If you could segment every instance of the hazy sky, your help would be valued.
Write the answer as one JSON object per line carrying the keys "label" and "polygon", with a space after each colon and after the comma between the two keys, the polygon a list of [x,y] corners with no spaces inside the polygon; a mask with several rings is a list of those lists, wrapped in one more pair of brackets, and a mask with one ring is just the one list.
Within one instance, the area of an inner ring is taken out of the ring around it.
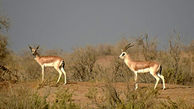
{"label": "hazy sky", "polygon": [[15,51],[19,51],[26,48],[28,44],[39,44],[42,48],[53,49],[57,48],[62,49],[66,51],[72,50],[73,47],[89,45],[96,45],[106,43],[110,44],[114,44],[122,38],[124,33],[127,36],[136,36],[143,32],[147,32],[149,35],[158,37],[160,42],[160,46],[164,46],[167,42],[169,35],[174,29],[184,35],[184,39],[183,40],[188,43],[190,40],[194,40],[194,0],[0,0],[0,9],[1,15],[5,15],[9,17],[11,21],[11,27],[9,31],[10,48],[11,48]]}

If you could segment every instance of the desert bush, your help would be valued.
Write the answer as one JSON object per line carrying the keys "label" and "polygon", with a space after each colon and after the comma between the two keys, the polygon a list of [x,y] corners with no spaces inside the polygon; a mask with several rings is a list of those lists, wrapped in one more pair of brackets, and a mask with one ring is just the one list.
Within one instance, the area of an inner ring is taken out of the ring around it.
{"label": "desert bush", "polygon": [[4,66],[0,65],[0,82],[4,81],[8,81],[17,82],[19,78],[18,77],[17,72],[13,72],[8,69]]}
{"label": "desert bush", "polygon": [[155,104],[157,103],[157,96],[159,95],[158,90],[152,90],[154,89],[149,87],[147,88],[141,89],[137,91],[132,90],[128,88],[127,92],[125,92],[126,100],[125,108],[138,109],[142,109],[142,108],[146,109],[151,108],[155,108]]}
{"label": "desert bush", "polygon": [[189,56],[188,55],[187,57],[188,53],[184,52],[183,47],[184,49],[184,45],[182,43],[181,38],[179,34],[175,34],[177,35],[173,35],[169,41],[169,50],[165,51],[161,51],[159,54],[159,60],[164,68],[162,72],[165,78],[166,78],[166,82],[168,83],[181,84],[185,84],[192,83],[192,76],[191,67],[192,67]]}
{"label": "desert bush", "polygon": [[86,97],[90,99],[94,99],[96,102],[97,91],[98,93],[97,88],[93,87],[89,89],[88,88],[88,93],[85,94]]}
{"label": "desert bush", "polygon": [[180,36],[180,34],[176,34],[178,35],[173,39],[169,40],[169,46],[170,44],[169,50],[170,48],[169,52],[173,60],[173,68],[175,72],[174,71],[174,76],[176,79],[175,75],[176,76],[178,72],[179,74],[179,65],[181,57],[181,55],[180,57],[182,49],[181,45],[182,47]]}
{"label": "desert bush", "polygon": [[[187,108],[191,108],[191,105],[190,105],[182,100],[174,100],[174,101],[169,98],[165,99],[159,99],[159,97],[157,97],[161,94],[157,91],[159,90],[154,90],[154,89],[149,87],[147,88],[141,89],[137,91],[132,90],[128,90],[128,92],[126,94],[126,98],[127,98],[126,102],[123,107],[125,107],[127,109],[162,109],[166,108],[171,109]],[[183,102],[180,102],[181,101]]]}
{"label": "desert bush", "polygon": [[5,29],[7,32],[10,26],[10,22],[9,18],[4,16],[0,16],[0,31],[4,31]]}
{"label": "desert bush", "polygon": [[114,51],[112,50],[114,50],[114,46],[113,45],[103,44],[102,44],[98,46],[97,45],[96,50],[98,55],[102,56],[109,55],[113,55]]}
{"label": "desert bush", "polygon": [[[103,95],[104,97],[103,102],[97,102],[96,105],[98,109],[167,109],[165,108],[172,109],[179,109],[179,108],[183,109],[192,108],[192,106],[180,99],[178,100],[172,100],[169,98],[162,98],[162,100],[159,96],[160,94],[158,90],[154,90],[154,89],[150,87],[146,88],[139,89],[135,91],[132,89],[131,89],[128,87],[126,92],[124,92],[124,97],[125,98],[121,99],[121,93],[118,93],[118,90],[115,89],[114,86],[109,83],[107,83],[103,89],[104,93],[105,92]],[[94,98],[95,100],[95,97]]]}
{"label": "desert bush", "polygon": [[80,107],[74,103],[73,102],[72,97],[72,93],[69,92],[67,88],[66,90],[61,91],[56,93],[56,101],[53,103],[54,104],[49,107],[52,109],[80,109]]}
{"label": "desert bush", "polygon": [[7,37],[6,37],[1,33],[5,30],[3,29],[8,30],[9,28],[9,23],[8,18],[4,17],[5,16],[0,16],[0,61],[1,59],[0,64],[2,64],[3,60],[7,55],[9,52],[7,47],[8,43]]}
{"label": "desert bush", "polygon": [[194,107],[192,105],[185,102],[184,100],[180,99],[179,99],[175,101],[171,100],[168,96],[167,99],[163,101],[160,101],[160,104],[157,106],[161,109],[191,109]]}
{"label": "desert bush", "polygon": [[[188,57],[190,62],[189,63],[190,63],[190,77],[192,77],[192,83],[194,83],[194,40],[192,40],[188,47],[186,47],[186,50],[188,50],[188,51],[185,51],[187,54],[189,54],[189,55]],[[194,85],[194,84],[193,84]]]}
{"label": "desert bush", "polygon": [[37,79],[41,77],[41,68],[39,64],[34,60],[32,54],[31,56],[30,52],[26,51],[23,51],[20,56],[20,60],[18,66],[20,66],[20,74],[22,75],[20,79],[23,81],[26,81],[33,80]]}
{"label": "desert bush", "polygon": [[87,48],[83,48],[75,49],[74,51],[71,55],[71,57],[68,63],[69,64],[68,67],[69,67],[68,72],[70,72],[74,74],[72,75],[74,80],[80,81],[84,81],[93,80],[95,77],[94,70],[93,72],[94,65],[96,61],[96,50],[92,47],[85,47]]}
{"label": "desert bush", "polygon": [[112,49],[113,55],[118,56],[121,54],[121,49],[123,49],[129,42],[127,38],[123,37],[122,39],[115,44],[113,50]]}
{"label": "desert bush", "polygon": [[9,53],[8,48],[7,50],[8,41],[7,43],[7,38],[0,34],[0,61],[1,59],[0,63],[1,65],[6,63],[5,62],[4,60]]}
{"label": "desert bush", "polygon": [[[109,93],[105,95],[107,98],[107,104],[105,104],[103,108],[120,109],[142,109],[153,108],[155,103],[156,98],[157,100],[158,91],[156,90],[150,89],[152,88],[141,89],[136,91],[129,89],[125,92],[125,99],[121,99],[119,96],[118,92],[116,90],[113,86],[109,84],[110,85],[106,85],[107,93]],[[100,108],[102,108],[101,106]]]}
{"label": "desert bush", "polygon": [[100,96],[99,94],[99,90],[98,90],[95,88],[93,88],[89,89],[88,93],[86,93],[86,97],[87,97],[91,100],[94,105],[95,103],[95,106],[93,107],[100,109],[116,109],[117,105],[123,104],[122,103],[122,102],[120,98],[119,99],[119,95],[114,87],[109,82],[107,83],[106,83],[104,87],[101,87],[101,91],[104,93],[100,93]]}
{"label": "desert bush", "polygon": [[150,61],[158,59],[157,58],[157,52],[158,54],[157,45],[157,40],[155,39],[148,40],[150,39],[148,34],[146,32],[144,36],[145,38],[145,42],[143,41],[139,41],[139,44],[143,46],[143,54],[146,61]]}
{"label": "desert bush", "polygon": [[107,62],[111,64],[107,65],[100,64],[99,63],[95,64],[93,71],[95,75],[95,79],[93,80],[98,81],[105,82],[109,81],[114,82],[123,82],[131,80],[134,77],[133,72],[132,73],[128,67],[127,67],[123,61],[118,58],[118,56],[112,56],[114,57],[110,57],[112,58],[108,60],[111,62]]}
{"label": "desert bush", "polygon": [[[106,67],[99,65],[98,64],[94,66],[93,72],[94,70],[95,78],[94,78],[94,81],[103,82],[106,81],[106,79],[107,77],[112,77],[112,75],[111,75],[112,73],[110,72],[110,69]],[[111,74],[110,73],[111,73]]]}
{"label": "desert bush", "polygon": [[133,79],[133,72],[131,71],[130,70],[125,64],[123,61],[124,60],[121,60],[116,57],[115,57],[112,62],[111,67],[112,67],[112,71],[111,71],[113,75],[112,80],[112,82],[117,82],[121,81],[119,82],[124,81],[130,81],[128,80]]}
{"label": "desert bush", "polygon": [[0,63],[1,65],[5,64],[6,60],[5,62],[4,60],[9,53],[9,51],[7,47],[8,43],[8,41],[7,37],[3,35],[4,30],[8,30],[9,28],[9,23],[8,18],[4,17],[5,16],[0,16],[0,61],[1,59]]}
{"label": "desert bush", "polygon": [[119,99],[119,95],[115,88],[109,83],[108,82],[105,86],[106,94],[105,95],[107,96],[108,104],[110,104],[110,107],[113,108],[114,108],[119,105],[123,103],[122,102],[120,98]]}
{"label": "desert bush", "polygon": [[7,32],[9,28],[9,19],[7,17],[1,16],[0,17],[0,74],[1,78],[0,76],[0,81],[7,81],[11,80],[16,82],[17,80],[18,82],[18,78],[17,71],[15,69],[10,67],[10,62],[9,64],[10,59],[11,61],[13,60],[12,57],[12,52],[7,48],[8,44],[8,39],[7,37],[3,35],[3,32],[7,31],[5,32]]}
{"label": "desert bush", "polygon": [[1,91],[0,96],[0,109],[79,109],[80,107],[74,103],[73,102],[72,97],[72,93],[70,93],[68,89],[66,90],[61,90],[56,92],[56,97],[54,101],[52,102],[47,101],[48,94],[47,96],[40,96],[38,92],[38,91],[31,90],[27,88],[22,87],[18,87],[13,89],[11,87],[8,92],[6,90],[6,92]]}
{"label": "desert bush", "polygon": [[29,89],[22,87],[20,87],[16,89],[10,89],[10,91],[5,93],[1,93],[0,96],[1,96],[0,103],[0,109],[44,109],[48,108],[48,104],[46,102],[46,98],[42,97],[39,96],[37,92],[34,92]]}

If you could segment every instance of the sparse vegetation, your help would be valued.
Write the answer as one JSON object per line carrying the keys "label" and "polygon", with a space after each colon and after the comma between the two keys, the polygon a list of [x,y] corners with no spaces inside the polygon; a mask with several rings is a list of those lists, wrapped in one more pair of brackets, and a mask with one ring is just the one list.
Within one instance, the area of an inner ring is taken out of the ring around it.
{"label": "sparse vegetation", "polygon": [[87,47],[85,48],[81,48],[75,49],[73,53],[72,52],[71,57],[69,61],[70,61],[68,65],[69,69],[68,71],[73,73],[73,79],[77,81],[86,81],[93,80],[95,77],[94,70],[93,72],[95,61],[96,63],[96,50],[92,47]]}
{"label": "sparse vegetation", "polygon": [[40,97],[37,92],[34,92],[30,90],[23,87],[20,87],[16,89],[10,89],[9,92],[3,93],[1,93],[0,98],[1,96],[0,103],[0,109],[46,109],[48,106],[47,102],[46,104],[46,99],[44,97]]}
{"label": "sparse vegetation", "polygon": [[79,109],[80,107],[74,103],[73,102],[72,97],[72,93],[71,93],[67,90],[63,90],[65,91],[58,92],[56,95],[56,100],[51,107],[51,109]]}
{"label": "sparse vegetation", "polygon": [[[120,53],[120,49],[130,42],[127,40],[136,40],[139,38],[130,38],[131,39],[124,38],[114,45],[100,45],[96,47],[88,46],[84,48],[75,48],[72,53],[66,53],[61,50],[45,50],[42,47],[41,54],[52,55],[58,55],[64,57],[66,64],[65,69],[66,67],[68,82],[81,81],[93,83],[94,82],[103,82],[103,87],[97,88],[94,86],[87,90],[88,91],[84,96],[91,100],[94,105],[93,108],[106,109],[157,109],[162,109],[166,108],[170,109],[187,108],[192,108],[192,105],[188,104],[183,100],[173,100],[169,98],[159,98],[160,92],[149,87],[147,88],[142,88],[136,91],[133,90],[128,87],[126,90],[118,91],[117,87],[113,86],[112,83],[121,82],[130,83],[128,82],[133,82],[134,76],[133,74],[123,62],[117,58]],[[44,78],[49,78],[48,82],[47,80],[36,89],[32,90],[25,87],[20,87],[14,88],[9,81],[20,82],[24,82],[35,81],[41,78],[41,68],[34,60],[27,47],[22,53],[16,54],[7,48],[8,42],[8,38],[2,34],[9,29],[9,22],[6,18],[0,17],[0,66],[0,82],[4,83],[0,85],[0,109],[62,109],[60,108],[69,109],[79,109],[81,107],[75,103],[72,97],[74,93],[70,93],[70,91],[65,89],[56,92],[53,103],[48,101],[47,102],[48,96],[40,96],[39,90],[46,88],[55,87],[57,91],[62,84],[53,85],[57,78],[58,74],[54,69],[46,69],[47,76]],[[145,40],[139,40],[134,47],[128,50],[130,56],[134,59],[140,61],[148,60],[160,62],[164,68],[162,73],[166,79],[166,82],[171,84],[194,85],[194,73],[192,69],[194,61],[193,55],[194,45],[192,41],[190,45],[184,45],[181,41],[181,36],[178,34],[173,35],[169,42],[169,48],[165,50],[158,50],[157,47],[158,46],[157,39],[151,39],[148,34],[145,34]],[[150,83],[154,80],[150,75],[140,74],[138,82]],[[4,86],[6,82],[7,87]]]}
{"label": "sparse vegetation", "polygon": [[[102,53],[98,48],[102,49],[103,46],[97,47],[93,47],[89,46],[85,48],[78,48],[74,49],[73,53],[68,54],[63,52],[60,50],[48,50],[50,51],[40,50],[43,51],[41,54],[56,54],[61,56],[65,58],[66,64],[66,71],[71,73],[67,74],[71,81],[104,81],[107,74],[111,75],[112,81],[117,82],[124,81],[128,81],[133,79],[133,74],[126,66],[123,62],[117,58],[120,52],[119,48],[121,48],[129,42],[128,40],[124,38],[119,43],[114,46],[113,45],[105,46]],[[142,61],[146,60],[159,61],[164,67],[163,72],[162,72],[167,79],[166,82],[168,83],[183,84],[193,84],[193,80],[192,63],[190,60],[190,55],[193,55],[191,51],[192,51],[192,47],[185,46],[181,43],[180,36],[173,36],[176,38],[169,41],[169,50],[157,50],[157,42],[154,40],[148,41],[148,36],[146,33],[146,43],[142,40],[135,44],[135,46],[128,51],[132,58],[136,60],[140,60]],[[28,49],[19,55],[17,55],[7,49],[7,39],[4,37],[2,37],[1,56],[2,61],[0,62],[13,72],[18,75],[18,80],[23,81],[37,79],[41,77],[41,69],[39,65],[33,60],[33,56],[30,54]],[[103,57],[108,55],[113,57],[108,60],[110,64],[105,66],[101,63],[97,62],[99,57]],[[150,75],[140,75],[139,82],[146,82],[148,83],[154,80]],[[57,75],[53,69],[46,69],[46,71],[50,75],[49,77],[54,79]],[[111,54],[106,53],[106,49],[109,53],[111,50]],[[186,47],[188,49],[182,49]]]}
{"label": "sparse vegetation", "polygon": [[98,109],[167,109],[165,108],[172,109],[180,109],[178,108],[184,109],[188,109],[192,108],[192,105],[180,100],[174,101],[169,98],[169,97],[166,99],[161,99],[158,97],[160,94],[158,90],[153,90],[153,88],[147,87],[149,88],[144,88],[136,91],[129,89],[124,93],[124,97],[121,98],[120,93],[119,95],[118,90],[111,84],[109,83],[105,85],[106,86],[102,89],[106,92],[101,95],[105,98],[103,98],[103,102],[98,102],[96,96],[89,99],[93,99],[94,100],[96,104]]}
{"label": "sparse vegetation", "polygon": [[67,90],[61,90],[57,92],[56,93],[56,98],[53,99],[56,99],[52,102],[47,101],[48,97],[49,96],[40,96],[38,92],[39,91],[27,89],[23,87],[19,87],[15,89],[12,88],[8,91],[10,92],[2,93],[0,95],[0,109],[79,109],[80,107],[74,103],[72,101],[72,93],[71,93]]}

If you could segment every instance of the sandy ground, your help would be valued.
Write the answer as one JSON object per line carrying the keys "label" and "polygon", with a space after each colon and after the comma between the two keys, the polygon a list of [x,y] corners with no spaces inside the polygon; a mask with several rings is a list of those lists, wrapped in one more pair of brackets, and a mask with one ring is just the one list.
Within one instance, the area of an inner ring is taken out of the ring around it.
{"label": "sandy ground", "polygon": [[[102,90],[105,85],[105,83],[91,82],[72,82],[65,85],[61,84],[63,83],[57,85],[53,84],[54,85],[46,85],[40,86],[39,82],[28,82],[26,83],[22,83],[12,84],[8,87],[13,87],[11,88],[17,87],[21,87],[29,88],[33,90],[37,90],[40,95],[43,96],[48,96],[47,100],[50,101],[54,101],[55,99],[55,92],[60,91],[58,90],[63,90],[67,89],[73,94],[72,98],[75,103],[80,105],[82,107],[92,106],[93,104],[91,99],[90,99],[86,96],[91,89],[94,88],[98,90],[98,93],[104,93],[103,90]],[[160,95],[159,93],[159,98],[163,99],[164,98],[170,97],[173,100],[183,99],[184,100],[187,102],[191,103],[194,107],[194,87],[189,86],[177,85],[168,84],[166,85],[167,89],[166,90],[162,90],[162,86],[160,83],[157,88],[158,88]],[[118,83],[113,83],[113,85],[120,94],[121,97],[122,95],[127,88],[127,83],[121,82],[116,82]],[[140,83],[139,86],[139,88],[152,87],[155,85],[153,84],[148,84]],[[4,90],[1,90],[3,88],[1,87],[0,88],[0,91],[6,91],[4,86]],[[133,84],[130,84],[130,88],[133,88]],[[1,83],[0,86],[3,86],[2,85]],[[6,89],[9,90],[9,88]]]}

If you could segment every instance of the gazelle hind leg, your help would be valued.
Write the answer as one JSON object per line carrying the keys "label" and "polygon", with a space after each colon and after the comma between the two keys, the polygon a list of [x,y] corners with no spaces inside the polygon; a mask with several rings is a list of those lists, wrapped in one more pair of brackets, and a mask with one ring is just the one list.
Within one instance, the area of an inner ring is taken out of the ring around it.
{"label": "gazelle hind leg", "polygon": [[54,68],[58,71],[59,75],[57,82],[58,83],[61,77],[62,73],[60,69],[56,67]]}
{"label": "gazelle hind leg", "polygon": [[160,79],[158,76],[154,75],[154,76],[156,80],[156,82],[154,88],[155,90],[157,86]]}
{"label": "gazelle hind leg", "polygon": [[68,83],[66,81],[66,73],[63,67],[61,69],[62,73],[63,71],[64,77],[64,84]]}
{"label": "gazelle hind leg", "polygon": [[158,76],[162,79],[163,85],[163,89],[164,91],[166,87],[165,86],[165,80],[163,75],[158,74]]}
{"label": "gazelle hind leg", "polygon": [[150,72],[155,79],[156,79],[156,82],[154,88],[155,90],[157,86],[160,79],[156,74],[155,72]]}

